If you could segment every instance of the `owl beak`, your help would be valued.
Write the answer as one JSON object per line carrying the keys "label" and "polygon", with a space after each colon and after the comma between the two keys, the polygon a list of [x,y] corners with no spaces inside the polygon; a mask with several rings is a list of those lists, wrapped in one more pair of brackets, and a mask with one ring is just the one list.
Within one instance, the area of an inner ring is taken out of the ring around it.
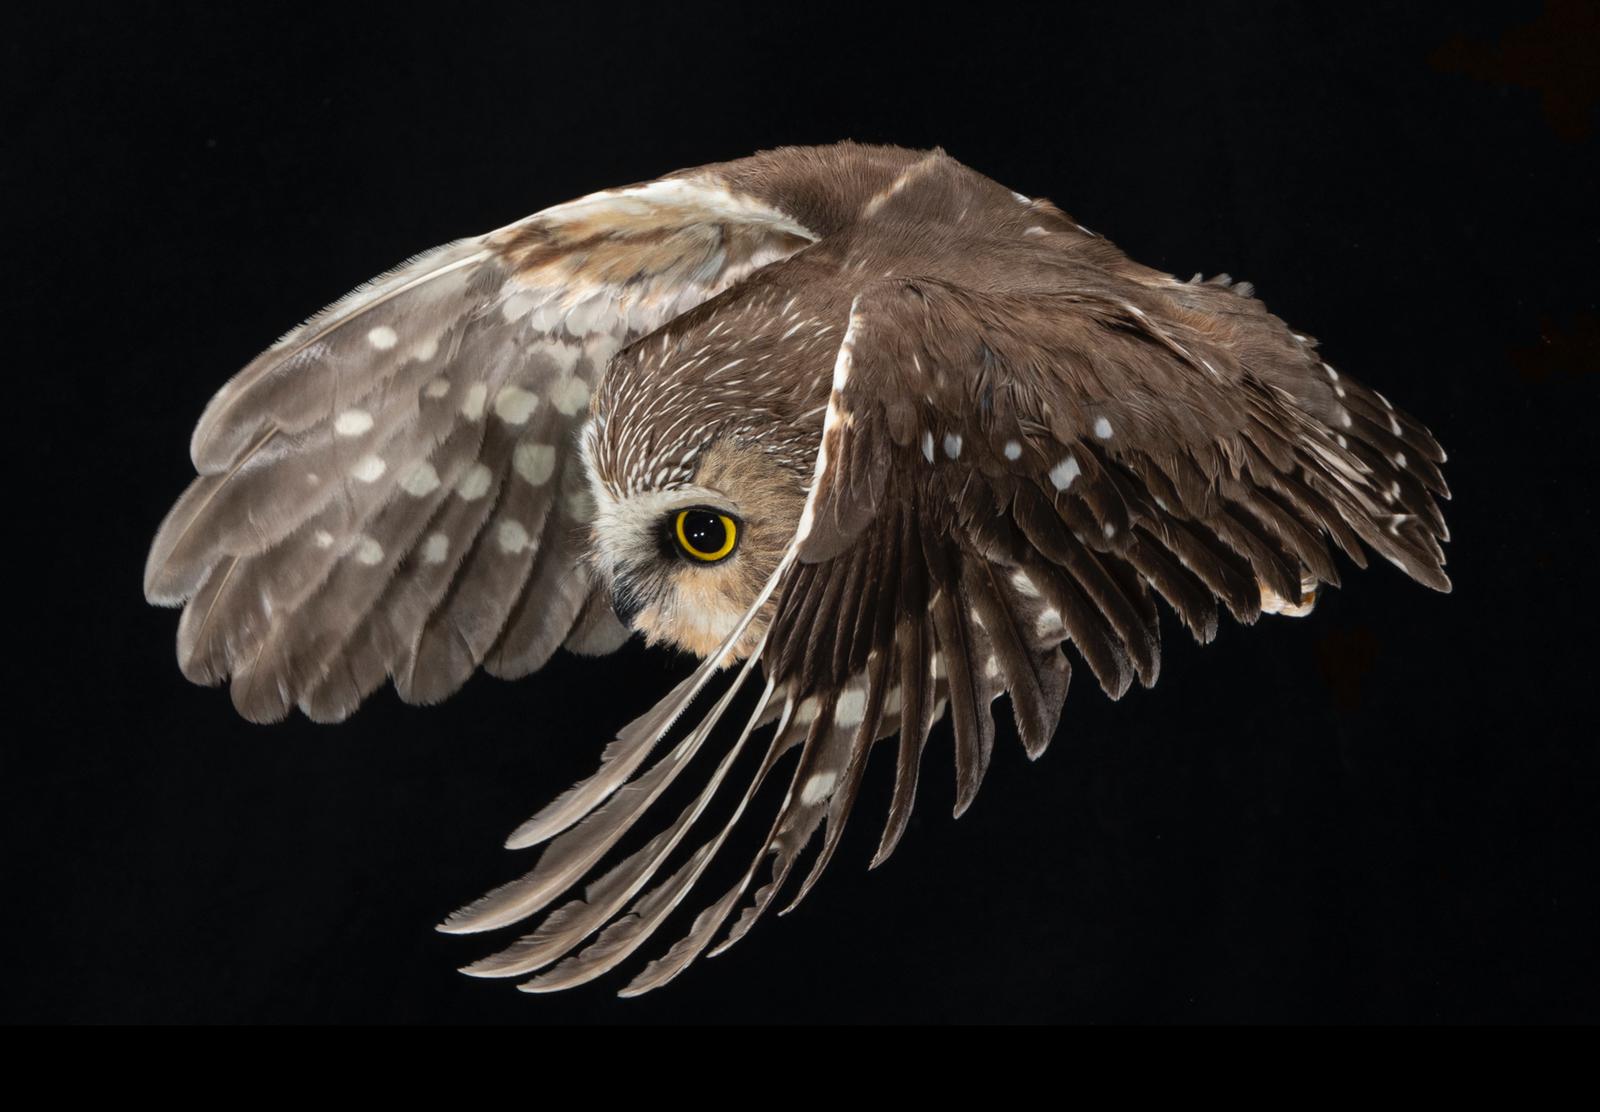
{"label": "owl beak", "polygon": [[619,621],[628,628],[633,628],[633,621],[643,608],[645,602],[636,593],[619,584],[614,587],[613,596],[613,609]]}

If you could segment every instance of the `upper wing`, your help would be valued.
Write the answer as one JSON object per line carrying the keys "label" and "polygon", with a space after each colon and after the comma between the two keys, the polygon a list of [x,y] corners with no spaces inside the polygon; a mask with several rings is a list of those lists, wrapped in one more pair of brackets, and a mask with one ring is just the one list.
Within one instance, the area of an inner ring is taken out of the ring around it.
{"label": "upper wing", "polygon": [[581,198],[502,229],[425,253],[354,292],[281,340],[218,391],[195,430],[190,451],[199,476],[169,513],[151,548],[144,580],[150,602],[185,606],[178,637],[179,661],[189,679],[213,685],[232,675],[232,698],[242,714],[259,721],[278,720],[297,704],[314,719],[342,719],[389,675],[407,702],[436,702],[457,689],[480,663],[499,676],[520,676],[539,668],[562,641],[585,651],[609,651],[626,636],[581,560],[588,494],[573,436],[606,363],[620,347],[811,240],[811,233],[776,211],[729,192],[710,176],[690,174]]}
{"label": "upper wing", "polygon": [[[1025,747],[1037,757],[1053,735],[1071,668],[1058,646],[1068,639],[1108,695],[1120,698],[1135,678],[1148,687],[1159,674],[1161,642],[1151,591],[1165,599],[1200,642],[1215,635],[1218,599],[1243,623],[1265,612],[1308,613],[1319,585],[1339,583],[1329,541],[1364,568],[1363,543],[1427,586],[1449,591],[1440,543],[1448,537],[1434,495],[1449,496],[1438,468],[1445,455],[1421,425],[1318,359],[1313,346],[1226,282],[980,293],[935,281],[884,282],[857,299],[836,373],[815,487],[797,542],[798,565],[768,643],[777,685],[840,703],[864,688],[867,714],[851,743],[816,751],[814,768],[796,772],[832,784],[828,854],[852,800],[866,746],[883,727],[873,719],[873,689],[887,684],[917,729],[901,730],[898,781],[879,860],[892,849],[908,818],[931,704],[948,698],[956,742],[957,814],[972,801],[987,766],[993,734],[987,703],[1008,692]],[[801,646],[819,630],[832,647],[819,656]]]}
{"label": "upper wing", "polygon": [[[553,839],[532,871],[451,917],[443,930],[486,931],[536,913],[594,868],[691,762],[759,658],[769,678],[747,723],[693,802],[658,835],[606,871],[511,948],[468,967],[473,974],[511,977],[554,965],[522,987],[541,992],[591,980],[636,951],[682,900],[739,823],[757,789],[786,750],[800,750],[778,811],[744,875],[623,992],[640,993],[672,979],[711,944],[769,856],[772,873],[720,946],[736,941],[769,905],[823,821],[828,835],[795,899],[808,892],[835,850],[874,741],[898,733],[898,773],[877,863],[891,851],[910,817],[923,745],[932,724],[949,706],[956,743],[957,814],[974,799],[994,738],[989,702],[1007,691],[1028,753],[1037,757],[1053,736],[1072,669],[1060,646],[1068,639],[1108,693],[1119,697],[1134,679],[1154,683],[1160,663],[1154,589],[1203,642],[1215,633],[1218,599],[1246,623],[1265,610],[1304,612],[1317,583],[1338,583],[1328,540],[1363,565],[1362,542],[1422,582],[1443,591],[1440,450],[1423,427],[1319,361],[1311,344],[1224,283],[1154,283],[1108,276],[1097,286],[982,293],[932,280],[880,280],[856,299],[837,362],[812,489],[793,545],[728,646],[776,591],[779,611],[762,643],[717,705],[653,766],[639,773],[650,751],[709,680],[717,657],[617,739],[598,772],[523,825],[511,846]],[[741,749],[775,715],[766,754],[753,778],[737,786],[730,818],[668,872],[668,863],[727,778]]]}

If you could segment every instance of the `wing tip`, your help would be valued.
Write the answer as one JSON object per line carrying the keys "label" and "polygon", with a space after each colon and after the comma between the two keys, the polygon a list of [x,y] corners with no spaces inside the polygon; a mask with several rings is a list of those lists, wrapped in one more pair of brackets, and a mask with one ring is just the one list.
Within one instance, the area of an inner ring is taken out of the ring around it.
{"label": "wing tip", "polygon": [[[484,924],[481,914],[474,910],[476,905],[470,904],[451,913],[433,927],[436,932],[451,935],[464,935],[482,933],[493,928],[494,924]],[[469,972],[464,967],[461,972]]]}
{"label": "wing tip", "polygon": [[474,962],[457,968],[457,972],[463,975],[479,979],[492,979],[499,975],[478,968],[482,962]]}
{"label": "wing tip", "polygon": [[560,814],[550,814],[551,808],[546,808],[521,824],[506,837],[503,843],[504,848],[511,850],[527,849],[539,845],[568,828],[572,823],[563,820]]}

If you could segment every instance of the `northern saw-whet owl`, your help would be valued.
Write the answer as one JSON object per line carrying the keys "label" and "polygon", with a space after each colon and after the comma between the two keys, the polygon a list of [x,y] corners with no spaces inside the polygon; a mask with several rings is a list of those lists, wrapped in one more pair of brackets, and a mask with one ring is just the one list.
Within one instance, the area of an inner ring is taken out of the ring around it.
{"label": "northern saw-whet owl", "polygon": [[[1219,602],[1238,620],[1309,613],[1319,586],[1340,582],[1331,548],[1364,567],[1364,547],[1444,591],[1441,449],[1420,423],[1320,359],[1315,341],[1293,331],[1227,276],[1183,281],[1137,264],[1047,201],[1015,194],[943,154],[850,144],[776,150],[586,197],[415,257],[291,332],[224,386],[202,415],[190,448],[199,475],[162,524],[145,569],[148,599],[184,608],[177,640],[183,674],[205,685],[231,678],[232,701],[247,718],[341,720],[386,679],[412,704],[443,700],[480,667],[505,678],[536,672],[558,647],[604,654],[636,631],[704,658],[692,675],[612,741],[595,772],[523,824],[508,845],[546,845],[531,871],[448,918],[441,930],[479,932],[545,915],[528,935],[466,970],[544,992],[592,980],[642,948],[739,830],[755,829],[756,854],[728,892],[701,898],[686,937],[657,954],[622,991],[637,994],[669,981],[709,947],[738,940],[772,903],[819,828],[823,842],[794,899],[806,894],[834,853],[875,741],[896,738],[894,790],[875,865],[905,832],[929,728],[948,714],[954,736],[957,815],[971,804],[991,756],[991,702],[1005,692],[1028,756],[1042,754],[1056,728],[1076,658],[1113,699],[1159,673],[1157,594],[1201,643],[1216,634]],[[775,816],[746,813],[768,775],[787,778]],[[691,765],[691,803],[679,814],[656,804]],[[725,713],[747,685],[753,708]]]}

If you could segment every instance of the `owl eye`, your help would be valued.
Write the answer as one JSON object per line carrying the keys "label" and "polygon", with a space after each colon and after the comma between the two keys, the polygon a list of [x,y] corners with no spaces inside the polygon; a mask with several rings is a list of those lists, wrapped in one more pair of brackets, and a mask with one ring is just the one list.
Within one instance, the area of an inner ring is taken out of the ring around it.
{"label": "owl eye", "polygon": [[675,539],[683,552],[696,560],[709,563],[721,561],[733,552],[737,542],[738,524],[734,518],[714,510],[702,508],[693,508],[680,511],[676,516],[674,527]]}

